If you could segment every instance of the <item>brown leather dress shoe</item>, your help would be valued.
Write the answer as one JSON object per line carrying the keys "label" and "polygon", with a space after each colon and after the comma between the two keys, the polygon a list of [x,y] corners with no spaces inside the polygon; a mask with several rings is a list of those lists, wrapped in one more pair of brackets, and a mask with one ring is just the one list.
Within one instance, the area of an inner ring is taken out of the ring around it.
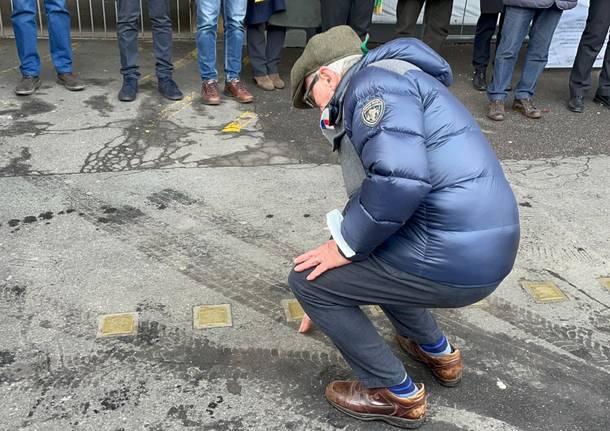
{"label": "brown leather dress shoe", "polygon": [[515,99],[512,106],[513,110],[520,112],[528,118],[534,119],[538,119],[542,117],[542,111],[535,107],[531,99]]}
{"label": "brown leather dress shoe", "polygon": [[220,97],[218,85],[218,82],[213,80],[207,80],[202,83],[201,94],[203,103],[209,105],[216,105],[220,104]]}
{"label": "brown leather dress shoe", "polygon": [[417,361],[424,363],[432,372],[434,376],[440,384],[449,387],[453,387],[458,385],[462,378],[463,367],[460,350],[452,345],[452,353],[445,355],[436,357],[428,355],[421,349],[417,343],[407,338],[397,335],[397,339],[402,349],[412,358]]}
{"label": "brown leather dress shoe", "polygon": [[285,87],[285,83],[277,73],[275,74],[270,74],[269,77],[271,80],[276,89],[282,89]]}
{"label": "brown leather dress shoe", "polygon": [[240,103],[248,103],[252,102],[253,98],[252,94],[248,90],[245,85],[239,80],[233,80],[231,81],[226,81],[224,90],[224,94],[233,98]]}
{"label": "brown leather dress shoe", "polygon": [[386,388],[378,388],[370,389],[364,388],[359,381],[333,381],[326,387],[325,396],[331,405],[349,416],[366,421],[380,420],[401,428],[417,428],[424,423],[426,414],[427,406],[425,389],[423,384],[419,384],[420,391],[411,397],[407,398],[400,398],[393,394]]}

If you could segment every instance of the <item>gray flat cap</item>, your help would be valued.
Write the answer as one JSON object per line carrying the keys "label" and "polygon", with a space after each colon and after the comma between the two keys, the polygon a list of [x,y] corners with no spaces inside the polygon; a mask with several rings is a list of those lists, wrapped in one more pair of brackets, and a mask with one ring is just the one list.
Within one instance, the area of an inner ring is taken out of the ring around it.
{"label": "gray flat cap", "polygon": [[342,58],[353,55],[362,55],[362,51],[361,46],[362,42],[354,30],[350,27],[346,25],[334,27],[325,32],[312,37],[305,48],[302,54],[295,63],[291,71],[291,90],[293,106],[302,109],[310,108],[303,101],[305,90],[304,85],[305,77],[316,71],[322,66],[326,66]]}

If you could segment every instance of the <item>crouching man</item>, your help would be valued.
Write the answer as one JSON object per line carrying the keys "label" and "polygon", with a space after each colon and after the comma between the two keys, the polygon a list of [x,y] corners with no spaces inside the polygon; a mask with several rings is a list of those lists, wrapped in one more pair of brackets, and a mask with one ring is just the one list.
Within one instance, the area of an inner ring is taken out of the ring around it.
{"label": "crouching man", "polygon": [[357,381],[333,381],[326,389],[325,396],[332,405],[351,416],[364,420],[380,420],[404,428],[416,428],[424,422],[427,405],[424,385],[413,383],[402,363],[385,343],[359,306],[378,303],[395,328],[400,346],[413,358],[426,364],[439,382],[446,386],[457,386],[463,374],[460,349],[448,342],[428,308],[458,308],[477,302],[492,293],[513,267],[519,240],[519,220],[515,199],[497,158],[471,114],[446,88],[452,81],[450,66],[428,46],[414,39],[396,39],[361,56],[360,38],[347,26],[339,26],[312,38],[291,71],[293,105],[298,108],[321,108],[321,129],[339,155],[349,199],[343,213],[333,210],[326,217],[333,239],[297,258],[288,283],[308,316],[301,324],[302,333],[314,322],[334,342],[357,377]]}

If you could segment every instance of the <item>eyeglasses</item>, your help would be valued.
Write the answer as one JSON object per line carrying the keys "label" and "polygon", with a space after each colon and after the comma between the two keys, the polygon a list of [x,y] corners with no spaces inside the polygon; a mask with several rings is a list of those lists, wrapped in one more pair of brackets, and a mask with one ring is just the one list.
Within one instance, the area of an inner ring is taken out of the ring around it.
{"label": "eyeglasses", "polygon": [[311,108],[316,108],[316,103],[313,96],[312,92],[313,88],[316,84],[320,77],[320,76],[317,72],[310,84],[307,88],[303,98],[304,103]]}

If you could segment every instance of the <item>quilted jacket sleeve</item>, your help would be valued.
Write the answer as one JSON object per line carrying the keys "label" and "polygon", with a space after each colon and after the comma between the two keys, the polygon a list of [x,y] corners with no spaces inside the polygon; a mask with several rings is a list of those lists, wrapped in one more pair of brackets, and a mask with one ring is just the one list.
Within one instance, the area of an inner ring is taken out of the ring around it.
{"label": "quilted jacket sleeve", "polygon": [[345,114],[346,130],[359,154],[366,172],[366,177],[357,193],[349,201],[341,227],[341,233],[345,241],[357,253],[351,260],[362,260],[394,233],[410,218],[431,189],[429,177],[424,127],[424,107],[420,96],[415,89],[405,88],[404,79],[399,85],[380,88],[361,78],[354,82],[352,94],[345,101]]}

